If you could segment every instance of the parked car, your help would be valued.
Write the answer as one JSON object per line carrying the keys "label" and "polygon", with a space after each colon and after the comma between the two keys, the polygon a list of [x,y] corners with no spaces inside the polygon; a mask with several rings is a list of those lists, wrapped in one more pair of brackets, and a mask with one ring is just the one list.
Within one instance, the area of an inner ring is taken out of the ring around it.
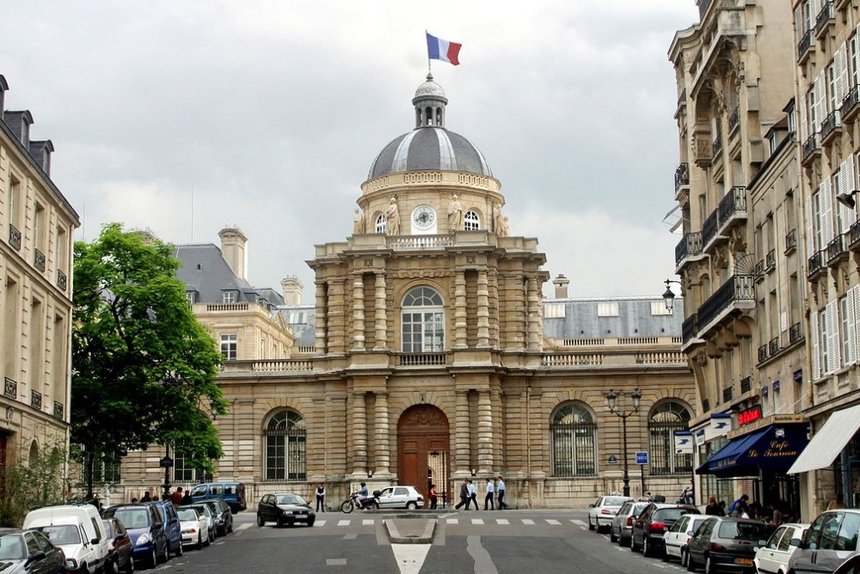
{"label": "parked car", "polygon": [[182,538],[182,544],[197,547],[198,549],[210,544],[210,534],[209,521],[200,506],[185,506],[177,509],[177,513],[179,518]]}
{"label": "parked car", "polygon": [[201,502],[208,506],[214,518],[216,527],[216,535],[223,536],[233,531],[233,522],[232,511],[225,501],[221,499],[208,499]]}
{"label": "parked car", "polygon": [[267,522],[275,522],[279,527],[285,524],[291,526],[301,522],[312,528],[315,522],[315,513],[310,504],[299,495],[293,493],[265,494],[257,505],[257,523],[261,528]]}
{"label": "parked car", "polygon": [[664,561],[673,558],[678,558],[681,562],[682,566],[686,566],[688,554],[687,547],[688,542],[700,524],[709,517],[708,515],[696,514],[683,514],[664,534],[664,547],[665,551],[663,555]]}
{"label": "parked car", "polygon": [[42,532],[34,530],[23,531],[15,529],[5,531],[0,534],[0,559],[3,574],[65,574],[67,570],[65,556],[62,550],[51,542]]}
{"label": "parked car", "polygon": [[423,496],[412,486],[394,485],[373,492],[378,498],[380,508],[396,508],[415,509],[423,507],[424,501]]}
{"label": "parked car", "polygon": [[787,523],[779,526],[770,537],[765,545],[758,548],[754,558],[757,573],[772,574],[787,574],[789,560],[797,547],[789,545],[792,539],[801,539],[809,526],[808,524]]}
{"label": "parked car", "polygon": [[102,520],[105,531],[110,541],[108,547],[108,554],[105,563],[104,571],[108,574],[116,574],[122,571],[128,574],[134,573],[133,545],[130,536],[121,521],[116,518],[106,518]]}
{"label": "parked car", "polygon": [[101,518],[95,506],[88,504],[62,505],[44,507],[30,511],[24,519],[23,529],[37,529],[43,532],[55,546],[59,546],[64,552],[67,570],[83,574],[95,574],[102,569],[108,553],[109,540],[103,529]]}
{"label": "parked car", "polygon": [[231,482],[218,482],[204,483],[196,485],[192,488],[191,493],[192,502],[196,503],[208,499],[219,498],[225,501],[228,505],[233,513],[236,513],[247,508],[245,494],[245,485],[240,482]]}
{"label": "parked car", "polygon": [[617,542],[622,546],[628,546],[630,542],[632,527],[634,521],[645,507],[651,503],[648,501],[627,501],[621,507],[613,518],[610,528],[610,541]]}
{"label": "parked car", "polygon": [[216,520],[209,506],[201,503],[202,504],[195,504],[183,506],[183,508],[193,508],[203,515],[207,521],[208,531],[208,537],[207,535],[208,542],[204,542],[204,545],[207,545],[213,541],[214,541],[217,535],[217,527]]}
{"label": "parked car", "polygon": [[133,556],[135,560],[141,562],[150,567],[155,567],[157,563],[167,561],[169,557],[169,546],[163,523],[159,512],[155,506],[144,503],[116,505],[108,508],[104,511],[105,518],[116,517],[124,524],[133,544]]}
{"label": "parked car", "polygon": [[171,501],[155,501],[147,503],[153,506],[158,510],[168,542],[168,550],[176,556],[182,556],[183,552],[181,529],[180,521],[175,507]]}
{"label": "parked car", "polygon": [[749,572],[755,572],[754,560],[756,547],[765,544],[769,533],[769,528],[765,523],[757,520],[711,516],[700,525],[688,544],[688,557],[687,570],[693,573],[699,565],[704,565],[704,571],[708,574],[722,570]]}
{"label": "parked car", "polygon": [[834,572],[834,574],[860,574],[860,554],[856,554],[851,557],[845,560]]}
{"label": "parked car", "polygon": [[611,496],[602,496],[594,503],[589,505],[588,516],[588,524],[589,530],[596,530],[599,532],[604,528],[611,529],[612,521],[619,509],[623,506],[625,502],[634,501],[634,499],[630,497],[609,495]]}
{"label": "parked car", "polygon": [[641,512],[634,522],[631,531],[631,550],[635,552],[641,550],[645,556],[661,556],[665,552],[663,535],[683,514],[700,514],[696,506],[676,503],[656,503],[652,502]]}
{"label": "parked car", "polygon": [[802,539],[792,539],[791,544],[797,548],[789,560],[789,568],[797,574],[809,572],[833,572],[847,559],[858,551],[858,534],[860,534],[860,509],[840,509],[822,512],[810,525]]}

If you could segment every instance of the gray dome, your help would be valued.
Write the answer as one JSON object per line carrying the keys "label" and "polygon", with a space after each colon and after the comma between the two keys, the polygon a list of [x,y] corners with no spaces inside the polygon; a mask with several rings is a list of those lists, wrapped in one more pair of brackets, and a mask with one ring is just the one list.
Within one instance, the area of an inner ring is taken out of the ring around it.
{"label": "gray dome", "polygon": [[416,99],[428,97],[443,98],[447,103],[445,93],[442,87],[432,79],[432,75],[428,75],[428,79],[424,82],[416,89],[415,98]]}
{"label": "gray dome", "polygon": [[434,171],[453,171],[477,174],[492,177],[492,172],[480,151],[463,136],[439,127],[427,127],[418,128],[395,139],[384,147],[371,166],[368,179],[372,179],[393,173],[429,170]]}

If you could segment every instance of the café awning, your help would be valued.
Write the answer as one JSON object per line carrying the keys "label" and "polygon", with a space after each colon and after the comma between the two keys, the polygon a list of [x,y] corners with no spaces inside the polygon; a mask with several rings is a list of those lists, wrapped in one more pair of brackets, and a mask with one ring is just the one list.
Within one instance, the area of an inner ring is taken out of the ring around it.
{"label": "caf\u00e9 awning", "polygon": [[750,434],[733,439],[713,455],[696,470],[696,474],[711,474],[721,477],[757,476],[762,471],[787,472],[807,443],[807,424],[773,424]]}
{"label": "caf\u00e9 awning", "polygon": [[823,426],[815,435],[788,471],[788,474],[795,474],[824,468],[830,466],[852,438],[860,427],[860,405],[833,412]]}

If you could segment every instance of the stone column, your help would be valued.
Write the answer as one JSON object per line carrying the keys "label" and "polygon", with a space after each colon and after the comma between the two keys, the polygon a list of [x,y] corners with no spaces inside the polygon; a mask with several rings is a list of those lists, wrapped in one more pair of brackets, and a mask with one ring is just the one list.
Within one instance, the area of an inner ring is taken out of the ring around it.
{"label": "stone column", "polygon": [[485,348],[489,346],[489,297],[487,271],[481,269],[478,273],[477,288],[477,338],[477,346]]}
{"label": "stone column", "polygon": [[375,350],[383,350],[387,349],[387,335],[386,292],[386,281],[384,273],[376,273],[375,296],[375,329],[376,333]]}
{"label": "stone column", "polygon": [[541,348],[541,311],[540,294],[538,288],[538,282],[536,277],[532,276],[528,280],[527,304],[528,314],[528,351],[539,351]]}
{"label": "stone column", "polygon": [[365,328],[364,288],[362,274],[357,274],[354,279],[353,284],[353,323],[352,327],[353,333],[353,341],[352,350],[360,351],[365,349],[365,336],[364,332]]}
{"label": "stone column", "polygon": [[327,313],[326,288],[326,284],[321,282],[316,284],[315,291],[315,345],[317,352],[325,352],[327,347],[326,332]]}
{"label": "stone column", "polygon": [[479,472],[483,474],[493,471],[493,422],[489,390],[480,390],[478,397],[477,417],[478,449],[478,464]]}
{"label": "stone column", "polygon": [[367,417],[365,399],[365,392],[354,391],[351,395],[352,405],[352,417],[353,421],[352,436],[352,471],[354,475],[366,475],[367,471]]}
{"label": "stone column", "polygon": [[468,390],[458,390],[456,393],[456,407],[455,418],[456,422],[455,435],[455,473],[462,473],[464,477],[470,474],[470,420]]}
{"label": "stone column", "polygon": [[454,317],[455,321],[454,348],[467,348],[467,311],[465,270],[457,270],[455,273],[455,306]]}
{"label": "stone column", "polygon": [[381,475],[386,475],[390,473],[389,416],[387,398],[387,393],[376,393],[375,430],[376,441],[375,442],[375,460],[376,464],[374,476]]}

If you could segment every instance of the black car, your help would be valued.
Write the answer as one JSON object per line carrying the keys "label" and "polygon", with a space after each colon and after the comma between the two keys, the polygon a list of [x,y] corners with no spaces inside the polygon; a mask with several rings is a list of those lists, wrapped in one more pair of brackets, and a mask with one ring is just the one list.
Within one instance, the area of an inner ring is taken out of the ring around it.
{"label": "black car", "polygon": [[262,527],[268,521],[275,522],[279,527],[285,524],[292,525],[299,523],[303,523],[310,527],[314,526],[315,518],[315,513],[310,504],[297,494],[289,493],[280,493],[264,495],[258,504],[257,517],[257,524]]}
{"label": "black car", "polygon": [[130,536],[121,521],[116,518],[106,518],[102,520],[106,535],[110,540],[104,571],[108,574],[116,574],[120,572],[131,574],[134,570],[133,547]]}
{"label": "black car", "polygon": [[699,510],[695,506],[675,503],[650,503],[638,516],[633,523],[631,534],[631,550],[635,552],[641,550],[645,556],[662,556],[665,552],[664,534],[675,522],[681,515],[689,513],[699,514]]}
{"label": "black car", "polygon": [[756,548],[765,545],[770,533],[768,525],[758,520],[725,517],[711,517],[702,523],[688,542],[688,571],[694,572],[699,565],[704,565],[705,573],[710,574],[720,571],[743,572],[756,572],[754,561]]}
{"label": "black car", "polygon": [[228,504],[223,499],[207,499],[200,502],[209,507],[215,519],[217,535],[223,536],[233,531],[233,519],[232,512]]}
{"label": "black car", "polygon": [[41,532],[33,530],[5,530],[0,535],[0,570],[5,574],[62,574],[66,573],[65,558],[63,551],[57,547]]}

